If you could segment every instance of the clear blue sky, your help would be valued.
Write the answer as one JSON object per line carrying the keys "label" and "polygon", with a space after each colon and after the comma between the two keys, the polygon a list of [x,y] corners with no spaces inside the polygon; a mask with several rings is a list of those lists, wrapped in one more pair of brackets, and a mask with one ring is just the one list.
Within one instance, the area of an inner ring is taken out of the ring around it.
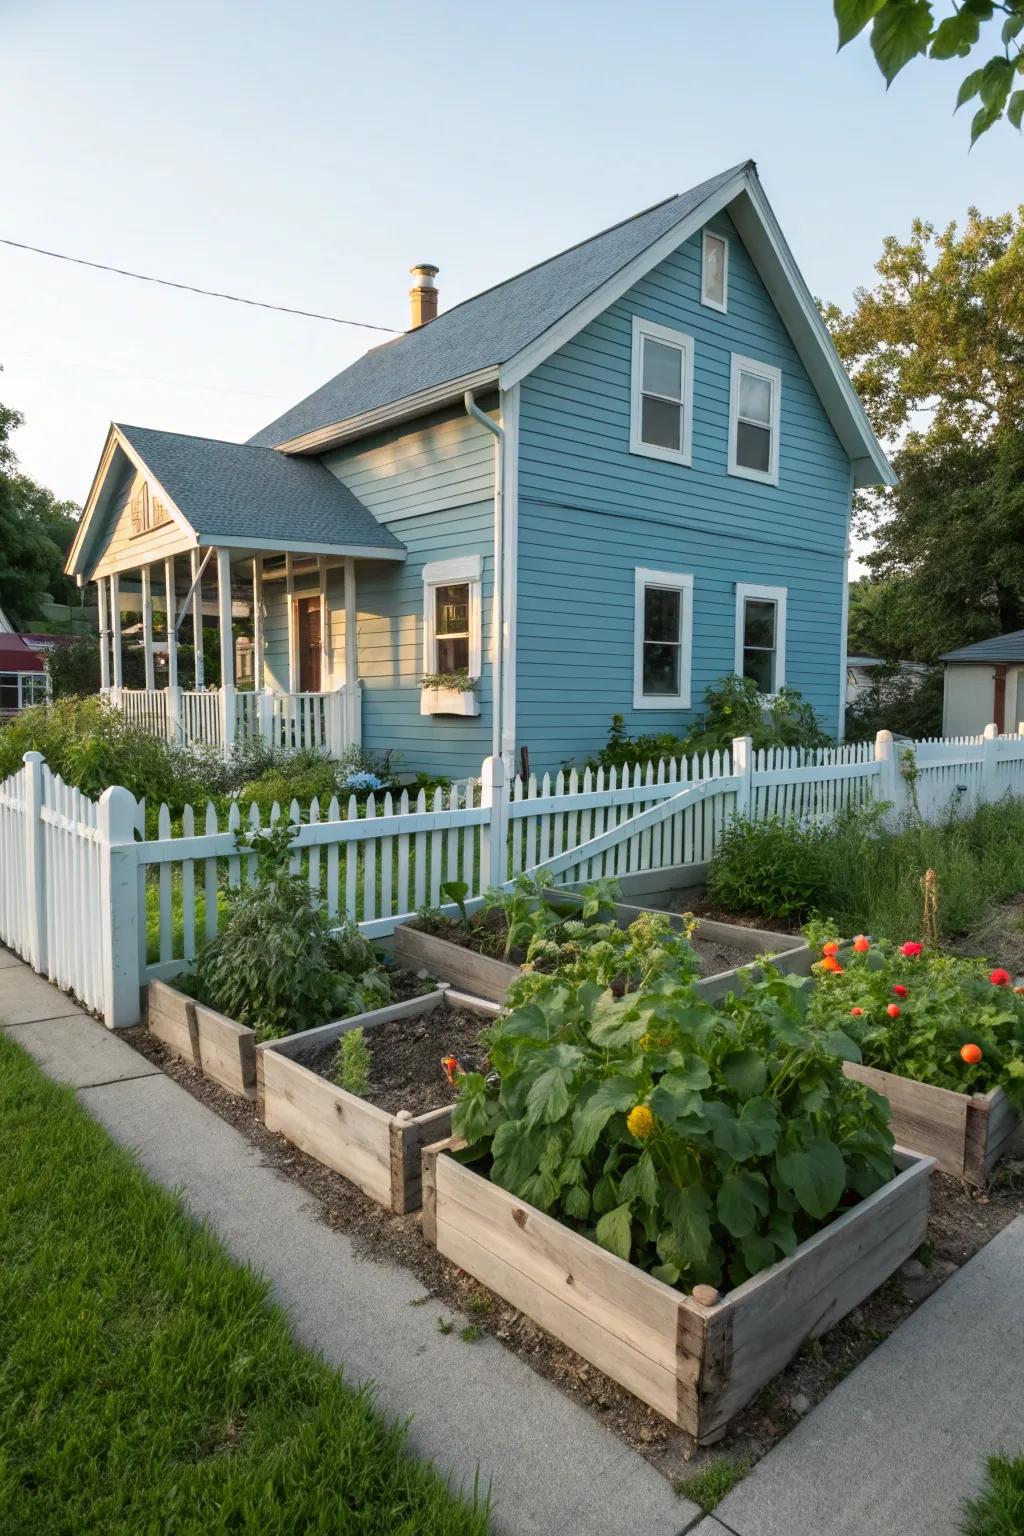
{"label": "clear blue sky", "polygon": [[[449,0],[420,4],[156,0],[0,0],[4,63],[0,140],[5,145],[0,235],[170,278],[401,328],[407,324],[407,268],[417,260],[437,263],[443,308],[733,163],[752,156],[813,292],[844,302],[871,274],[884,234],[905,232],[916,213],[941,225],[975,203],[988,213],[1012,208],[1021,193],[1022,144],[1014,131],[998,126],[968,155],[968,120],[950,114],[963,63],[912,65],[887,95],[863,39],[837,57],[830,0],[522,1],[500,7]],[[27,416],[14,442],[25,470],[65,498],[84,499],[110,419],[213,436],[244,438],[372,345],[373,335],[141,285],[0,247],[0,398]]]}

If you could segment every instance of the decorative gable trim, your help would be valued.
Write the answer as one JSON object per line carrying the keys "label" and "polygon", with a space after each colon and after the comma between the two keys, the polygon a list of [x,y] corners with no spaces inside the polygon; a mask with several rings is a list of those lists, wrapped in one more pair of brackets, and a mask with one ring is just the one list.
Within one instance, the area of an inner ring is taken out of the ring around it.
{"label": "decorative gable trim", "polygon": [[96,564],[87,558],[95,531],[94,527],[99,499],[118,450],[122,452],[147,485],[150,502],[156,501],[162,509],[161,525],[171,521],[177,523],[193,545],[198,546],[198,534],[164,488],[115,424],[111,424],[103,452],[80,518],[77,530],[65,563],[65,573],[77,577],[80,585],[88,578],[88,571]]}

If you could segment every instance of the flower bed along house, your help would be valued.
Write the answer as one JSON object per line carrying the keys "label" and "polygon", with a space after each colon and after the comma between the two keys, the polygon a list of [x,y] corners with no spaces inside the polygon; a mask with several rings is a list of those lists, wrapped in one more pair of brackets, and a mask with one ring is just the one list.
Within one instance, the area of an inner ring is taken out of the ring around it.
{"label": "flower bed along house", "polygon": [[[326,1166],[344,1175],[373,1199],[400,1214],[419,1208],[422,1146],[448,1135],[454,1094],[449,1066],[447,1083],[442,1058],[449,1056],[466,1069],[476,1064],[476,1036],[491,1023],[498,1010],[497,1004],[443,988],[418,997],[257,1047],[258,1094],[265,1124]],[[369,1068],[363,1093],[353,1093],[333,1080],[341,1041],[356,1031],[362,1031],[371,1056],[380,1041],[381,1071]],[[403,1056],[407,1079],[403,1081],[391,1058]]]}
{"label": "flower bed along house", "polygon": [[736,970],[771,952],[774,964],[783,971],[806,975],[812,956],[805,940],[790,935],[701,919],[693,928],[684,915],[618,903],[615,881],[601,881],[578,892],[562,890],[521,875],[511,891],[488,891],[483,908],[457,919],[429,911],[396,928],[393,938],[395,959],[410,969],[424,968],[463,991],[502,1002],[523,969],[549,971],[557,965],[562,948],[600,941],[609,924],[623,930],[636,920],[658,915],[674,932],[688,932],[702,972],[699,991],[711,1000],[724,996],[735,984]]}
{"label": "flower bed along house", "polygon": [[1024,1088],[1024,998],[1004,969],[931,951],[915,941],[898,947],[861,936],[847,945],[827,940],[822,958],[813,966],[816,980],[810,1013],[815,1025],[849,1034],[860,1059],[845,1062],[845,1074],[882,1094],[889,1102],[893,1134],[900,1144],[933,1157],[940,1169],[978,1187],[985,1184],[997,1162],[1009,1149],[1019,1124]]}

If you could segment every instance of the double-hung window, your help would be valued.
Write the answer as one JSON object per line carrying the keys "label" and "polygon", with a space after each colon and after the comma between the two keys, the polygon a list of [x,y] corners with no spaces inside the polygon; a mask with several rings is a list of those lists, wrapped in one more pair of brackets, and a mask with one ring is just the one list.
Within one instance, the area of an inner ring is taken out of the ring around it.
{"label": "double-hung window", "polygon": [[693,338],[685,334],[634,316],[632,330],[631,406],[630,452],[685,465],[691,464],[693,357]]}
{"label": "double-hung window", "polygon": [[702,241],[702,269],[701,300],[704,305],[723,312],[727,311],[728,255],[728,240],[705,228]]}
{"label": "double-hung window", "polygon": [[777,485],[779,478],[779,433],[781,390],[781,373],[779,369],[762,362],[733,354],[731,367],[730,418],[728,468],[729,474]]}
{"label": "double-hung window", "polygon": [[691,672],[693,576],[688,574],[636,568],[635,575],[634,653],[634,708],[686,708],[690,706]]}
{"label": "double-hung window", "polygon": [[432,562],[423,567],[424,597],[424,645],[423,670],[425,674],[465,673],[474,678],[479,676],[481,668],[481,560],[478,555]]}
{"label": "double-hung window", "polygon": [[761,694],[774,695],[785,683],[786,602],[788,589],[739,583],[737,589],[735,672],[743,677],[753,679]]}

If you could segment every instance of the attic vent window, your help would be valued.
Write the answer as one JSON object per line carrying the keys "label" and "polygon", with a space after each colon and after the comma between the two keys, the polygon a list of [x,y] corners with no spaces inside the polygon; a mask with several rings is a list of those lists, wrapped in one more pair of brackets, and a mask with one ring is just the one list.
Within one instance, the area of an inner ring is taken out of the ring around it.
{"label": "attic vent window", "polygon": [[693,364],[693,338],[685,334],[634,316],[632,333],[630,452],[689,466],[691,462]]}
{"label": "attic vent window", "polygon": [[703,236],[702,251],[702,277],[701,300],[704,305],[723,312],[727,309],[728,240],[705,229]]}
{"label": "attic vent window", "polygon": [[151,497],[148,482],[140,481],[133,492],[130,503],[131,532],[133,537],[145,533],[170,521],[170,515],[165,505],[158,499]]}

